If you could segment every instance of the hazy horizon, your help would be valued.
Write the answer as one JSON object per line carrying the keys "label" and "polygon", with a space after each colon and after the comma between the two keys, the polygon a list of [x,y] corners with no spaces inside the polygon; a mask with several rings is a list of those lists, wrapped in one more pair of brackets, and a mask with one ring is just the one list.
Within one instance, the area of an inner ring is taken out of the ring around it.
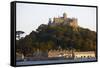
{"label": "hazy horizon", "polygon": [[17,31],[20,30],[24,31],[26,34],[26,35],[33,31],[34,30],[36,30],[40,24],[48,24],[49,17],[50,18],[58,17],[62,17],[63,13],[66,12],[68,17],[69,18],[70,18],[74,17],[78,19],[78,25],[84,28],[87,28],[93,31],[96,31],[96,8],[92,7],[86,7],[70,6],[65,6],[53,5],[35,4],[21,3],[17,3],[16,16],[17,16],[16,19],[16,29]]}

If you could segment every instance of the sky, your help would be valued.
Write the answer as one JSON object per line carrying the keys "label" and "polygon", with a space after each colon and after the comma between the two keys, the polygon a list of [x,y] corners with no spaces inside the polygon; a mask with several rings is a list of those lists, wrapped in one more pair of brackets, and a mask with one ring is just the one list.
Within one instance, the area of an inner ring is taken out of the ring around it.
{"label": "sky", "polygon": [[20,31],[18,30],[24,31],[26,35],[30,34],[31,31],[32,33],[32,31],[37,29],[39,25],[44,24],[48,24],[49,17],[50,18],[54,19],[52,18],[56,17],[62,17],[64,12],[66,13],[68,18],[72,18],[74,17],[78,19],[78,25],[84,28],[87,28],[93,31],[96,31],[96,8],[94,7],[87,7],[71,6],[66,6],[52,5],[36,4],[21,3],[17,3],[16,8],[17,8],[16,11],[16,31]]}

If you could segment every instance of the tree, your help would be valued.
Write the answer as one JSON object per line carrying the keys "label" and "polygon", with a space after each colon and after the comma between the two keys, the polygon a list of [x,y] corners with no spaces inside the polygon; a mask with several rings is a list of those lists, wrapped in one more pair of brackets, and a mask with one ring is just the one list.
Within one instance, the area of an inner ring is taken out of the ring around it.
{"label": "tree", "polygon": [[31,54],[32,52],[32,50],[33,46],[31,45],[33,45],[32,40],[29,36],[27,36],[23,39],[17,40],[17,41],[16,45],[17,43],[16,47],[19,49],[16,49],[20,51],[19,52],[23,54],[25,56],[27,56],[27,54]]}
{"label": "tree", "polygon": [[18,40],[22,38],[20,37],[21,35],[22,34],[26,32],[22,31],[16,31],[16,38],[17,36]]}

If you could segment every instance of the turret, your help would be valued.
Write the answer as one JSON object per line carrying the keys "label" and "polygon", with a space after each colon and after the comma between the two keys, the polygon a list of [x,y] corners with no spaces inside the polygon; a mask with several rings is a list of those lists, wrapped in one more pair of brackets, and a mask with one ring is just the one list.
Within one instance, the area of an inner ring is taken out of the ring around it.
{"label": "turret", "polygon": [[63,18],[66,19],[67,19],[67,14],[65,13],[63,13]]}
{"label": "turret", "polygon": [[48,26],[49,25],[53,22],[52,21],[51,18],[49,18]]}

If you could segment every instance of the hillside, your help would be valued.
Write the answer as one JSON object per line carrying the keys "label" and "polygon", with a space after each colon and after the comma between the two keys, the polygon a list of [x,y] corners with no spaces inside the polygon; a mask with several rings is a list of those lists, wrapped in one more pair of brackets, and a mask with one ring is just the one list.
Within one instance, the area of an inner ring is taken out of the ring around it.
{"label": "hillside", "polygon": [[73,49],[77,51],[95,51],[96,49],[96,32],[92,31],[91,30],[80,27],[76,28],[78,29],[78,31],[74,31],[73,28],[67,25],[61,25],[55,26],[53,27],[45,24],[41,24],[37,29],[36,31],[33,31],[28,35],[26,37],[19,40],[16,40],[17,53],[18,52],[20,52],[25,54],[33,52],[37,50],[38,49],[45,52],[46,51],[48,51],[52,49],[66,49],[70,50]]}

